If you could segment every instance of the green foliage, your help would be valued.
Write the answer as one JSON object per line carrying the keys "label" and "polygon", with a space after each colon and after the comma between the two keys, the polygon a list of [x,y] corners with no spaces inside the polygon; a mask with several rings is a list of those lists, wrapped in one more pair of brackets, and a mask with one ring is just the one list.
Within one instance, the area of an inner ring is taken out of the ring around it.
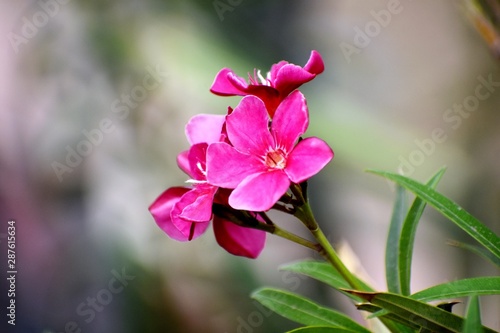
{"label": "green foliage", "polygon": [[[302,274],[313,278],[324,283],[325,283],[333,288],[342,292],[342,289],[349,289],[349,285],[338,272],[328,263],[310,260],[306,260],[300,262],[284,265],[279,268],[282,270],[289,271]],[[371,287],[357,278],[359,284],[363,287],[364,290],[373,291]],[[343,293],[357,302],[361,300],[357,297],[348,293]]]}
{"label": "green foliage", "polygon": [[443,195],[435,191],[431,186],[422,184],[416,181],[398,174],[371,170],[372,173],[377,174],[394,181],[401,186],[405,187],[426,202],[431,205],[442,214],[476,240],[492,253],[495,257],[500,258],[500,238],[496,234],[457,204]]}
{"label": "green foliage", "polygon": [[387,285],[389,291],[397,293],[401,293],[401,286],[399,276],[399,272],[398,257],[400,244],[399,242],[401,231],[407,210],[407,202],[406,193],[403,187],[397,185],[396,194],[396,198],[391,219],[386,245],[385,260],[385,266]]}
{"label": "green foliage", "polygon": [[[497,264],[500,260],[500,238],[483,224],[451,200],[434,190],[446,170],[441,168],[425,185],[398,174],[376,171],[371,172],[385,177],[398,183],[396,198],[390,225],[386,249],[386,277],[389,292],[374,292],[373,288],[354,276],[355,288],[360,290],[355,290],[331,263],[308,260],[285,265],[279,269],[308,276],[326,284],[347,296],[355,303],[358,310],[370,313],[368,318],[376,318],[392,333],[404,333],[455,332],[459,333],[480,332],[488,333],[496,331],[481,325],[478,295],[500,295],[500,276],[479,277],[463,279],[433,286],[410,295],[411,267],[416,230],[426,205],[429,204],[476,240],[482,247],[457,243],[453,245],[469,250],[482,256]],[[341,313],[317,304],[310,300],[296,294],[274,289],[261,289],[252,294],[254,298],[272,310],[289,319],[308,326],[289,331],[289,333],[368,332],[368,330]],[[458,303],[454,300],[461,297],[470,297],[466,318],[451,313],[452,305]],[[410,208],[407,208],[405,189],[413,192],[416,196]],[[453,299],[436,307],[426,302]]]}
{"label": "green foliage", "polygon": [[475,295],[470,297],[466,316],[464,325],[461,333],[480,333],[484,332],[481,323],[480,308],[479,301],[477,295]]}
{"label": "green foliage", "polygon": [[[397,263],[398,268],[400,288],[403,295],[410,295],[411,268],[412,258],[413,254],[414,242],[417,226],[420,219],[426,206],[426,202],[417,196],[407,214],[403,224],[398,242],[399,245]],[[441,169],[430,179],[427,185],[433,188],[435,187],[445,172],[445,169]]]}
{"label": "green foliage", "polygon": [[299,295],[282,290],[267,288],[263,288],[253,292],[252,297],[270,309],[283,316],[289,319],[305,325],[317,325],[348,329],[357,332],[364,332],[369,333],[369,331],[345,315],[334,310],[326,308],[318,304]]}
{"label": "green foliage", "polygon": [[[391,293],[379,293],[351,291],[345,290],[363,298],[367,301],[391,312],[391,313],[425,329],[438,332],[455,332],[460,333],[464,323],[464,319],[440,308],[428,304],[408,297]],[[484,332],[496,332],[488,328],[483,327]]]}
{"label": "green foliage", "polygon": [[476,295],[491,295],[500,294],[500,276],[496,276],[494,277],[481,277],[458,280],[434,286],[411,295],[411,298],[427,302],[431,301],[462,297]]}
{"label": "green foliage", "polygon": [[446,243],[449,245],[454,246],[458,248],[464,249],[481,257],[500,267],[500,258],[493,255],[493,254],[482,247],[453,240],[451,240]]}
{"label": "green foliage", "polygon": [[303,327],[287,332],[288,333],[345,333],[349,333],[356,332],[351,330],[341,328],[337,328],[326,326],[306,326],[308,327]]}

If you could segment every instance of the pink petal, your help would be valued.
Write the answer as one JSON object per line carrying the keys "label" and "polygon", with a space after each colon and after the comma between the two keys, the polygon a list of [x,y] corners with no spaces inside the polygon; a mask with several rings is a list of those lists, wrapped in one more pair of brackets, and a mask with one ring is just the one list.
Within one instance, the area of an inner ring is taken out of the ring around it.
{"label": "pink petal", "polygon": [[180,187],[172,187],[163,192],[154,202],[150,205],[149,210],[158,226],[170,237],[179,241],[187,241],[188,239],[180,230],[176,228],[172,221],[171,214],[174,204],[180,200],[181,196],[191,189]]}
{"label": "pink petal", "polygon": [[192,117],[188,122],[186,126],[185,131],[188,141],[192,145],[204,142],[209,144],[211,143],[220,141],[221,133],[223,125],[225,121],[225,115],[199,114]]}
{"label": "pink petal", "polygon": [[184,239],[185,240],[191,240],[196,238],[205,232],[209,225],[210,220],[212,216],[211,208],[213,200],[213,194],[209,193],[205,193],[201,190],[196,188],[185,193],[174,205],[171,212],[171,222],[179,231]]}
{"label": "pink petal", "polygon": [[245,90],[248,86],[246,82],[243,78],[236,76],[232,70],[228,68],[223,68],[216,76],[210,90],[212,93],[223,96],[240,95],[246,95]]}
{"label": "pink petal", "polygon": [[206,180],[206,174],[204,173],[206,169],[206,152],[208,147],[207,143],[199,143],[193,145],[189,150],[188,156],[188,160],[190,167],[190,175],[192,179],[204,181]]}
{"label": "pink petal", "polygon": [[325,67],[324,68],[324,63],[321,56],[317,51],[313,50],[308,61],[304,67],[305,70],[313,74],[319,74],[323,72]]}
{"label": "pink petal", "polygon": [[295,91],[282,101],[275,114],[272,124],[272,131],[274,135],[277,147],[284,147],[287,152],[291,151],[297,140],[307,129],[309,119],[308,114],[308,110],[305,97],[299,91]]}
{"label": "pink petal", "polygon": [[269,147],[274,146],[274,141],[268,129],[269,115],[262,100],[254,96],[245,96],[231,114],[227,116],[226,127],[229,139],[235,148],[242,153],[249,153],[255,155],[264,156]]}
{"label": "pink petal", "polygon": [[273,170],[267,172],[259,173],[248,177],[239,184],[229,197],[229,204],[232,208],[236,209],[252,211],[266,211],[272,208],[272,207],[288,189],[290,185],[290,181],[287,175],[281,170]]}
{"label": "pink petal", "polygon": [[182,196],[181,200],[174,206],[174,210],[176,209],[177,205],[181,211],[179,216],[183,219],[195,222],[205,222],[211,220],[212,214],[212,206],[215,193],[218,188],[207,184],[201,184]]}
{"label": "pink petal", "polygon": [[284,97],[304,83],[312,80],[316,75],[310,73],[306,70],[299,66],[290,64],[284,66],[280,69],[274,82],[274,86],[280,93],[280,95]]}
{"label": "pink petal", "polygon": [[208,183],[217,186],[227,188],[234,188],[248,176],[257,172],[260,172],[266,169],[264,163],[254,156],[241,153],[227,143],[213,143],[208,147],[207,154],[207,177]]}
{"label": "pink petal", "polygon": [[188,156],[189,154],[189,150],[179,153],[177,157],[177,164],[181,170],[187,174],[188,176],[193,177],[193,176],[191,173],[191,169]]}
{"label": "pink petal", "polygon": [[215,216],[213,223],[214,232],[218,244],[231,254],[251,258],[257,258],[263,249],[265,244],[266,234],[264,231],[243,227],[237,225],[229,221],[216,217]]}
{"label": "pink petal", "polygon": [[272,65],[269,73],[272,86],[274,86],[274,82],[276,79],[278,73],[281,68],[286,65],[289,64],[287,61],[282,60],[282,61]]}
{"label": "pink petal", "polygon": [[286,173],[292,182],[299,183],[311,177],[317,173],[333,158],[334,154],[332,150],[327,143],[320,139],[315,137],[311,137],[303,140],[297,144],[297,145],[289,155],[287,160],[287,164],[285,168]]}
{"label": "pink petal", "polygon": [[272,87],[263,85],[250,85],[247,90],[247,95],[253,95],[261,99],[264,103],[268,113],[271,118],[272,118],[276,109],[281,101],[280,94],[277,90]]}

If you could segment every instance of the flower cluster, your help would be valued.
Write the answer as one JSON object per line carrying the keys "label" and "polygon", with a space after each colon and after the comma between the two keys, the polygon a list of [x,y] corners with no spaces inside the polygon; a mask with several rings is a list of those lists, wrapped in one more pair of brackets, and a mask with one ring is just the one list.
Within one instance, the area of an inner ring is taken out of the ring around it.
{"label": "flower cluster", "polygon": [[264,247],[267,221],[264,212],[277,207],[281,200],[285,200],[291,186],[302,183],[320,171],[333,157],[333,152],[326,142],[316,137],[302,138],[307,129],[309,121],[308,110],[305,97],[297,88],[324,71],[323,60],[318,52],[312,51],[308,62],[302,67],[283,61],[273,65],[265,79],[258,70],[246,81],[227,68],[222,69],[216,76],[210,91],[221,96],[244,96],[234,110],[229,106],[227,115],[200,114],[192,117],[186,126],[186,135],[191,148],[177,155],[178,166],[191,178],[187,182],[190,187],[170,187],[154,201],[149,209],[159,227],[172,238],[181,241],[189,241],[198,237],[206,231],[212,220],[216,241],[231,254],[253,258],[257,257]]}

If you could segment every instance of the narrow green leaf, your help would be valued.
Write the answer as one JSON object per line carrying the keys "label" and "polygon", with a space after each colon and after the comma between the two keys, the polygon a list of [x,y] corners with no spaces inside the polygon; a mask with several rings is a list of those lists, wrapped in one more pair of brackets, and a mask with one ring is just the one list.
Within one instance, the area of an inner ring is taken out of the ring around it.
{"label": "narrow green leaf", "polygon": [[474,245],[468,244],[454,240],[448,240],[447,244],[452,246],[467,250],[483,258],[500,267],[500,258],[495,257],[494,255],[482,247],[481,247]]}
{"label": "narrow green leaf", "polygon": [[465,322],[461,333],[482,333],[483,331],[481,323],[480,307],[478,298],[477,294],[470,297],[467,310]]}
{"label": "narrow green leaf", "polygon": [[481,244],[497,257],[500,258],[500,237],[454,202],[428,186],[401,175],[387,172],[370,170],[370,172],[392,180],[411,191],[431,205]]}
{"label": "narrow green leaf", "polygon": [[299,295],[282,290],[267,288],[263,288],[253,292],[252,297],[270,309],[284,317],[304,325],[311,325],[330,326],[352,330],[356,332],[369,333],[367,329],[345,315],[332,309],[321,306],[314,302]]}
{"label": "narrow green leaf", "polygon": [[[351,292],[363,298],[369,302],[379,306],[402,318],[429,330],[439,332],[451,332],[460,333],[464,322],[463,318],[439,308],[408,297],[391,293],[375,293],[351,291],[345,290]],[[496,332],[488,328],[483,327],[484,332],[491,333]]]}
{"label": "narrow green leaf", "polygon": [[454,298],[476,295],[491,295],[500,294],[500,276],[495,276],[491,277],[481,277],[458,280],[434,286],[413,294],[410,297],[414,299],[426,302],[430,301]]}
{"label": "narrow green leaf", "polygon": [[303,327],[286,332],[289,333],[356,333],[356,331],[354,331],[342,328],[338,328],[327,326],[306,326],[308,327]]}
{"label": "narrow green leaf", "polygon": [[[401,230],[401,235],[399,239],[398,267],[400,284],[401,288],[401,293],[406,296],[410,295],[411,270],[414,242],[417,227],[427,203],[417,196],[414,201],[406,217]],[[442,168],[428,181],[427,185],[434,189],[446,170]]]}
{"label": "narrow green leaf", "polygon": [[[362,299],[349,293],[345,293],[342,288],[349,289],[349,285],[331,265],[322,261],[305,260],[298,262],[284,265],[279,268],[282,270],[302,274],[308,276],[326,284],[338,290],[359,303]],[[392,322],[391,318],[379,318],[386,327],[393,333],[414,333],[411,329],[393,322]],[[358,280],[359,284],[367,290],[372,291],[373,289],[361,280]],[[286,276],[286,280],[292,277]]]}
{"label": "narrow green leaf", "polygon": [[[305,275],[327,284],[328,285],[342,292],[340,289],[350,289],[349,285],[339,273],[339,272],[328,263],[321,261],[306,260],[297,262],[280,266],[280,270],[288,271]],[[365,283],[358,279],[358,284],[362,286],[365,290],[372,291],[373,289]],[[358,302],[360,299],[350,294],[344,293]]]}
{"label": "narrow green leaf", "polygon": [[401,293],[400,278],[399,280],[398,258],[401,230],[407,211],[407,203],[406,192],[404,188],[400,186],[396,186],[396,197],[393,209],[393,213],[391,218],[387,240],[385,256],[385,268],[387,287],[390,292],[397,293]]}
{"label": "narrow green leaf", "polygon": [[368,318],[377,318],[382,321],[391,332],[400,333],[413,333],[419,326],[408,321],[376,305],[369,303],[361,303],[356,305],[358,310],[366,311],[372,313],[373,316],[369,316]]}

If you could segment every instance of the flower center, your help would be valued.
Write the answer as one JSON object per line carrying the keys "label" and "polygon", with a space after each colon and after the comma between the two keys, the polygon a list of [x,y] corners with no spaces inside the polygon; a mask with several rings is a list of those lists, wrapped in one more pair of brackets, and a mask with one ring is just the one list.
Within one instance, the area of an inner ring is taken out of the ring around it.
{"label": "flower center", "polygon": [[265,164],[271,168],[276,169],[284,169],[286,165],[286,159],[285,152],[282,150],[278,148],[278,149],[271,151],[267,152],[266,156],[265,157]]}
{"label": "flower center", "polygon": [[270,76],[270,72],[267,73],[267,77],[265,78],[262,74],[260,70],[258,70],[254,69],[253,78],[248,72],[249,82],[253,85],[258,85],[271,86]]}

